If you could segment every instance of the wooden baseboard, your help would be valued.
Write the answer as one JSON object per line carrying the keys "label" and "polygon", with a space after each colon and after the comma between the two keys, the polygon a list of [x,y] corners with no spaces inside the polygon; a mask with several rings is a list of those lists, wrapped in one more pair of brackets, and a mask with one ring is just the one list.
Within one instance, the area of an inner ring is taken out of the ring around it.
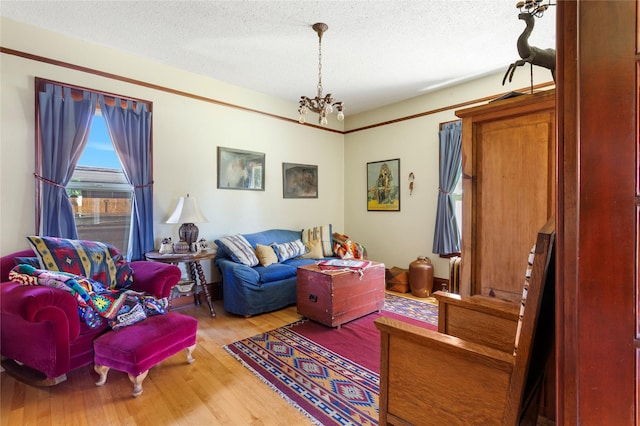
{"label": "wooden baseboard", "polygon": [[[188,295],[186,296],[178,297],[171,299],[171,304],[172,310],[179,309],[183,308],[187,306],[193,306],[195,302],[193,295]],[[209,293],[213,300],[222,300],[222,283],[208,283],[207,285]],[[200,303],[206,305],[205,297],[203,293],[200,293],[199,297]]]}
{"label": "wooden baseboard", "polygon": [[433,292],[444,290],[448,290],[449,288],[449,280],[444,278],[442,278],[434,277]]}

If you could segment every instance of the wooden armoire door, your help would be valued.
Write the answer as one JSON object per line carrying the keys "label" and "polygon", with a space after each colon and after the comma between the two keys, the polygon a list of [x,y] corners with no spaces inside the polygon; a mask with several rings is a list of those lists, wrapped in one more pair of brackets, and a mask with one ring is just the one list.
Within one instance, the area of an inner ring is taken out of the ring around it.
{"label": "wooden armoire door", "polygon": [[638,288],[640,236],[640,175],[638,170],[639,142],[638,116],[640,69],[638,24],[640,11],[638,1],[605,1],[580,0],[557,2],[557,28],[558,170],[557,261],[557,423],[561,425],[640,425],[639,403],[640,335]]}
{"label": "wooden armoire door", "polygon": [[456,115],[462,119],[462,160],[463,210],[460,295],[479,295],[517,302],[521,300],[527,258],[539,230],[555,212],[555,90],[524,95],[458,111]]}

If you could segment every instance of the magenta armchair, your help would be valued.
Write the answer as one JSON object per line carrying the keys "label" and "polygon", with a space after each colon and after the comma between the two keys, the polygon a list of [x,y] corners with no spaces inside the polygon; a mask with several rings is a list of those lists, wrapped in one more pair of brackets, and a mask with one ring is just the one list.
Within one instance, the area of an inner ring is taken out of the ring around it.
{"label": "magenta armchair", "polygon": [[[35,257],[34,251],[26,250],[0,257],[0,351],[3,359],[2,364],[9,373],[26,382],[37,385],[53,385],[65,380],[67,372],[93,362],[93,340],[109,329],[108,324],[96,329],[89,328],[79,317],[75,298],[65,291],[49,287],[39,286],[27,286],[9,281],[8,274],[15,265],[14,257]],[[131,289],[148,293],[157,297],[169,297],[172,287],[180,281],[181,271],[177,266],[157,262],[135,261],[130,263],[134,271],[134,282]],[[21,367],[14,361],[18,361],[28,368]]]}

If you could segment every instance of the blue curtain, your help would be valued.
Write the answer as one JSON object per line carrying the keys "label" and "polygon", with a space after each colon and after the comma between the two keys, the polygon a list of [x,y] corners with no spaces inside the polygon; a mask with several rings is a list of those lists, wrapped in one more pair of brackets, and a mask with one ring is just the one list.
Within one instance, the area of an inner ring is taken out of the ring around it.
{"label": "blue curtain", "polygon": [[38,231],[40,235],[67,238],[77,238],[77,232],[71,203],[65,188],[71,177],[87,141],[92,120],[96,106],[97,94],[83,91],[81,100],[73,100],[70,88],[46,83],[44,92],[39,92],[41,144],[41,161],[39,173],[40,203],[38,222]]}
{"label": "blue curtain", "polygon": [[452,192],[456,186],[457,180],[461,173],[462,125],[461,121],[444,124],[439,134],[440,163],[439,168],[439,185],[437,205],[437,211],[433,247],[433,253],[440,254],[448,254],[460,252],[460,233],[455,214],[455,205]]}
{"label": "blue curtain", "polygon": [[144,253],[154,250],[152,190],[151,153],[150,141],[151,129],[151,115],[145,103],[128,100],[125,107],[121,99],[115,97],[114,106],[106,105],[103,95],[99,95],[100,107],[116,152],[123,167],[124,174],[129,182],[133,187],[133,196],[131,225],[127,257],[130,261],[144,259]]}

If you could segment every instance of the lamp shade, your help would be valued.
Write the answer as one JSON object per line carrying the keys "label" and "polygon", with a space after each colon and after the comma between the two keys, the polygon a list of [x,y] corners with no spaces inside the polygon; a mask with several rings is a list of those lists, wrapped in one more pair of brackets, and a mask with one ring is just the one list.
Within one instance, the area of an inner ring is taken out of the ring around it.
{"label": "lamp shade", "polygon": [[199,208],[196,199],[188,195],[185,197],[180,197],[173,212],[166,222],[171,224],[184,223],[206,223],[207,219]]}

